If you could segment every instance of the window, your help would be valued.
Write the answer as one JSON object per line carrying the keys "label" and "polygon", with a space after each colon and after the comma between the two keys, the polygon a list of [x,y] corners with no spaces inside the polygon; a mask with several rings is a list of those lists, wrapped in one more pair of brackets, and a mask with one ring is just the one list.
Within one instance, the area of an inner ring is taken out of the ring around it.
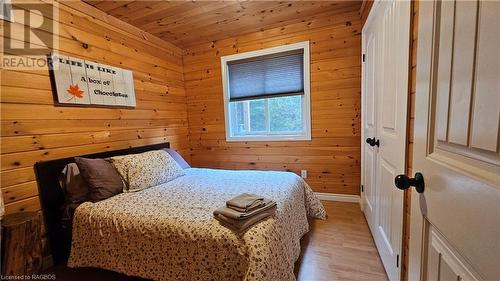
{"label": "window", "polygon": [[0,19],[2,19],[8,21],[13,22],[12,9],[12,5],[10,0],[0,0]]}
{"label": "window", "polygon": [[231,141],[311,140],[310,119],[309,74],[309,41],[251,52],[221,57],[225,108],[226,140]]}

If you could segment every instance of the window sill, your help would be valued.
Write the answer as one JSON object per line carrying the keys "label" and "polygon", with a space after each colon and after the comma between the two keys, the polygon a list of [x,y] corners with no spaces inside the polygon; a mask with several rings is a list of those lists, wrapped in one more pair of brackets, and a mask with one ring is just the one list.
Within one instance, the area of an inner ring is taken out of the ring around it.
{"label": "window sill", "polygon": [[277,141],[311,141],[311,136],[309,135],[291,135],[289,136],[234,136],[232,137],[226,136],[226,141],[229,142],[256,142]]}

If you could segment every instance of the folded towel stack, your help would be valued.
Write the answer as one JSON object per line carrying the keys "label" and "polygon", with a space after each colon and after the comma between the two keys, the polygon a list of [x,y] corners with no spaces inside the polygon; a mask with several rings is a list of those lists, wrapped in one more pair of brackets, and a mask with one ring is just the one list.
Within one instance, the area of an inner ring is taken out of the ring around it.
{"label": "folded towel stack", "polygon": [[226,207],[219,208],[214,211],[215,218],[221,222],[225,226],[239,232],[243,232],[258,222],[274,214],[276,207],[276,202],[253,194],[244,193],[233,198],[226,202]]}

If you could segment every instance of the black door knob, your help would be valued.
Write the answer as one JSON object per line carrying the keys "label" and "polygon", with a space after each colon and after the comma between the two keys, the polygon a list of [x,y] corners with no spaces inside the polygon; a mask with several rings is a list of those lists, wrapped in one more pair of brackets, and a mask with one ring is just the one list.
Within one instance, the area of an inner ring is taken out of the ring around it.
{"label": "black door knob", "polygon": [[423,193],[425,189],[424,177],[421,173],[417,172],[414,178],[410,178],[407,176],[402,174],[395,177],[395,184],[398,189],[403,190],[407,189],[411,186],[414,186],[417,192],[419,193]]}
{"label": "black door knob", "polygon": [[374,137],[372,138],[367,138],[366,141],[369,145],[373,147],[374,146],[375,146],[379,147],[380,145],[380,144],[379,140]]}

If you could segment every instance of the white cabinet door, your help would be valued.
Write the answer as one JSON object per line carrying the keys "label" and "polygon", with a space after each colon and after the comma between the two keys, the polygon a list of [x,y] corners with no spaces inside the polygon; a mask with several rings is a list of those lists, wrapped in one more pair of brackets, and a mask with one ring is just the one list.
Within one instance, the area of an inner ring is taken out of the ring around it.
{"label": "white cabinet door", "polygon": [[363,75],[363,119],[364,139],[375,137],[377,141],[374,146],[363,144],[363,182],[365,189],[363,196],[363,207],[378,250],[390,281],[400,279],[400,260],[402,237],[403,205],[403,192],[394,188],[394,176],[405,172],[408,82],[410,13],[410,1],[380,1],[375,3],[363,32],[363,44],[365,52],[365,61]]}
{"label": "white cabinet door", "polygon": [[499,136],[500,98],[500,1],[420,1],[419,18],[415,134],[413,170],[422,173],[425,181],[425,191],[419,194],[412,189],[409,280],[500,280],[500,140]]}

